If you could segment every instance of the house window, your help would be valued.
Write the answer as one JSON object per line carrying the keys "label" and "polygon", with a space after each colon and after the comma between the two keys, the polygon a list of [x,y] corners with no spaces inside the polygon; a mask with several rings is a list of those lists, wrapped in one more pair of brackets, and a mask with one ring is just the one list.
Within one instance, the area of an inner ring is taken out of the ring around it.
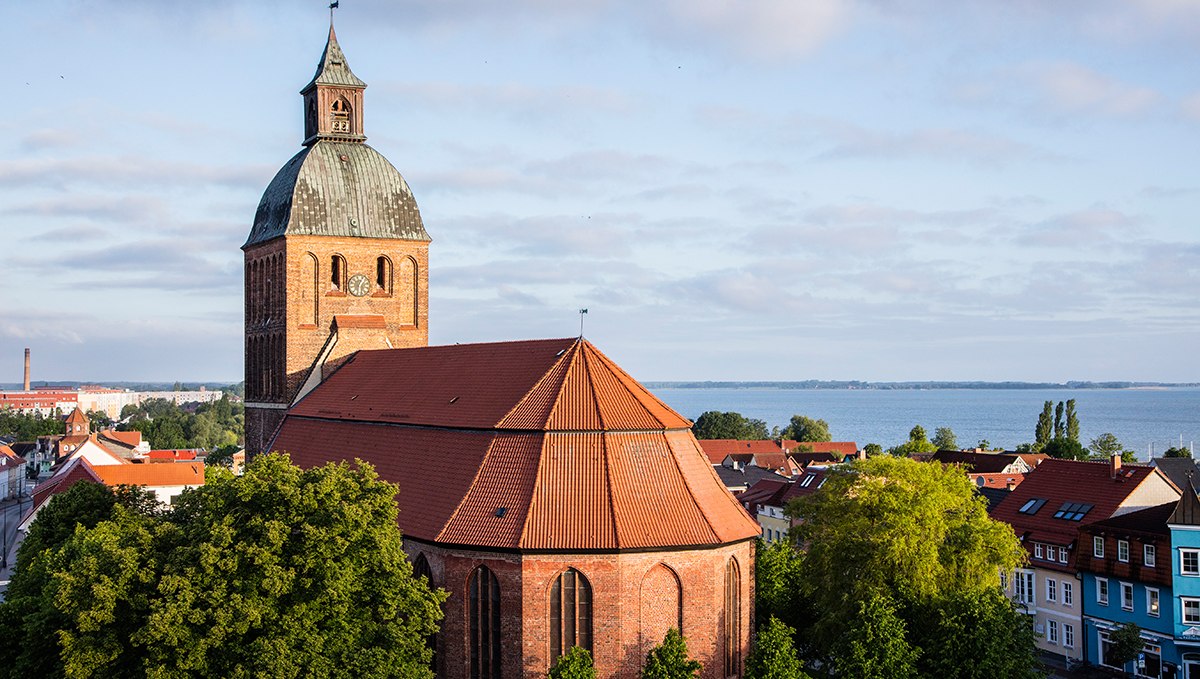
{"label": "house window", "polygon": [[1001,571],[999,574],[1000,586],[1003,591],[1007,592],[1008,588],[1007,577],[1005,572]]}
{"label": "house window", "polygon": [[591,652],[592,648],[592,590],[589,582],[582,574],[574,569],[569,569],[558,576],[551,589],[550,601],[551,661],[555,660],[572,647],[578,646]]}
{"label": "house window", "polygon": [[1127,563],[1130,557],[1129,543],[1128,540],[1118,540],[1118,562]]}
{"label": "house window", "polygon": [[1046,600],[1049,602],[1057,602],[1057,581],[1053,579],[1047,578],[1046,581]]}
{"label": "house window", "polygon": [[1015,572],[1014,585],[1014,592],[1015,598],[1018,603],[1031,606],[1035,605],[1035,577],[1033,571],[1022,571]]}
{"label": "house window", "polygon": [[1055,620],[1048,620],[1047,625],[1047,641],[1051,644],[1058,644],[1059,638],[1058,622]]}
{"label": "house window", "polygon": [[1034,554],[1035,558],[1042,559],[1043,557],[1043,545],[1040,543],[1035,543],[1034,548]]}
{"label": "house window", "polygon": [[1073,606],[1073,583],[1064,579],[1061,584],[1062,594],[1062,605],[1067,606]]}
{"label": "house window", "polygon": [[1093,539],[1093,555],[1097,558],[1104,558],[1104,538],[1100,536],[1095,536]]}
{"label": "house window", "polygon": [[485,566],[480,566],[472,572],[469,583],[469,605],[470,679],[501,679],[502,651],[500,634],[501,628],[501,609],[499,584],[493,572]]}
{"label": "house window", "polygon": [[1132,611],[1134,607],[1133,604],[1133,584],[1121,582],[1120,586],[1121,606],[1123,610]]}
{"label": "house window", "polygon": [[1061,546],[1057,548],[1058,556],[1058,561],[1063,564],[1067,564],[1068,552],[1067,547],[1061,547]]}
{"label": "house window", "polygon": [[1156,549],[1154,545],[1150,544],[1143,545],[1143,562],[1146,567],[1154,567],[1156,564]]}
{"label": "house window", "polygon": [[1200,575],[1200,550],[1192,549],[1180,549],[1180,574],[1194,576]]}
{"label": "house window", "polygon": [[1096,600],[1098,604],[1107,606],[1108,602],[1108,581],[1104,578],[1096,578]]}
{"label": "house window", "polygon": [[729,559],[725,574],[725,585],[723,627],[724,647],[724,676],[741,676],[741,656],[742,648],[740,630],[741,607],[740,590],[740,574],[738,566],[734,559]]}
{"label": "house window", "polygon": [[1146,587],[1146,607],[1148,616],[1159,617],[1160,613],[1160,605],[1159,590],[1155,588]]}
{"label": "house window", "polygon": [[1074,648],[1074,632],[1073,625],[1069,623],[1063,623],[1062,628],[1062,632],[1063,646],[1066,648]]}
{"label": "house window", "polygon": [[1191,625],[1200,624],[1200,599],[1192,598],[1181,598],[1182,612],[1182,620],[1184,624]]}

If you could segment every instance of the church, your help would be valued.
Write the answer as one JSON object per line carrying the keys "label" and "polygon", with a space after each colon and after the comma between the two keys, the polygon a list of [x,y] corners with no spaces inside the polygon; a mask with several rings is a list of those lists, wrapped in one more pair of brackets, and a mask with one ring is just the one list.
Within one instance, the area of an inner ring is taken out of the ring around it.
{"label": "church", "polygon": [[265,190],[245,246],[246,452],[282,451],[303,468],[357,458],[372,463],[382,478],[398,484],[399,523],[413,569],[450,594],[436,645],[435,672],[446,679],[541,678],[558,657],[575,645],[591,651],[600,678],[637,677],[647,652],[673,627],[681,629],[705,679],[740,677],[749,647],[753,607],[753,548],[760,529],[725,489],[690,431],[690,425],[584,338],[428,346],[428,236],[411,189],[397,170],[364,141],[364,83],[352,72],[332,28],[314,77],[303,89],[304,135],[301,151],[285,164]]}

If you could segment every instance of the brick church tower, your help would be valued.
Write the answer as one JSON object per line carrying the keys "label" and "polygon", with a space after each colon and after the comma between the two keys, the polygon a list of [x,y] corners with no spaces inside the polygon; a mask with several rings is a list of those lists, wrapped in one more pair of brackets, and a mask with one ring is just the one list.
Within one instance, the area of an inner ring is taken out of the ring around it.
{"label": "brick church tower", "polygon": [[428,345],[428,237],[411,190],[399,172],[380,154],[365,143],[363,116],[365,83],[352,73],[331,25],[327,43],[313,80],[303,89],[305,137],[304,148],[279,171],[263,194],[244,250],[246,445],[249,456],[263,451],[289,406],[358,349],[417,347]]}

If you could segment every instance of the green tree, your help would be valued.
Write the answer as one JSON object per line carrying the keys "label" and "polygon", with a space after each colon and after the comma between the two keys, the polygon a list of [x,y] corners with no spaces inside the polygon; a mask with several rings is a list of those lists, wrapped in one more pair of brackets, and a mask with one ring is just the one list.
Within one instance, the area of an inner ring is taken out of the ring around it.
{"label": "green tree", "polygon": [[937,446],[928,440],[925,429],[920,425],[915,425],[910,431],[909,436],[909,440],[905,443],[889,449],[888,453],[894,456],[901,457],[907,457],[915,454],[930,453],[938,451]]}
{"label": "green tree", "polygon": [[860,624],[856,620],[861,604],[880,593],[899,606],[936,599],[949,592],[967,592],[996,587],[998,572],[1008,572],[1024,561],[1025,553],[1009,526],[988,517],[985,501],[976,494],[967,476],[961,470],[894,457],[878,457],[853,462],[831,470],[822,491],[792,503],[787,509],[788,516],[800,520],[794,531],[797,543],[808,546],[800,569],[803,592],[812,599],[816,613],[807,634],[818,651],[826,651]]}
{"label": "green tree", "polygon": [[781,437],[801,442],[828,442],[832,440],[828,424],[824,419],[815,419],[799,414],[792,416],[788,425],[781,432]]}
{"label": "green tree", "polygon": [[1043,676],[1038,659],[1035,633],[1027,615],[1018,611],[998,587],[959,592],[947,592],[940,598],[918,605],[910,631],[913,645],[922,649],[917,663],[921,676],[945,679],[991,679],[995,677],[1014,679],[1038,679]]}
{"label": "green tree", "polygon": [[1088,452],[1078,441],[1064,437],[1051,440],[1038,451],[1044,453],[1051,457],[1060,459],[1081,460],[1086,460],[1088,457]]}
{"label": "green tree", "polygon": [[701,664],[689,657],[686,645],[686,641],[677,628],[672,628],[667,633],[662,643],[652,649],[648,654],[640,675],[641,679],[696,679],[701,668]]}
{"label": "green tree", "polygon": [[1066,437],[1072,440],[1079,441],[1080,426],[1076,410],[1076,402],[1074,399],[1066,400]]}
{"label": "green tree", "polygon": [[1110,458],[1114,455],[1120,455],[1123,461],[1128,462],[1132,462],[1136,461],[1133,451],[1127,451],[1114,434],[1110,433],[1104,433],[1092,439],[1089,444],[1089,448],[1096,459],[1105,460]]}
{"label": "green tree", "polygon": [[1191,450],[1185,447],[1179,446],[1181,447],[1174,447],[1168,448],[1162,456],[1170,458],[1191,458],[1192,454]]}
{"label": "green tree", "polygon": [[1052,438],[1053,428],[1053,401],[1045,401],[1042,412],[1039,417],[1035,431],[1035,443],[1045,445],[1049,443]]}
{"label": "green tree", "polygon": [[907,626],[897,613],[895,606],[884,593],[869,590],[859,593],[864,596],[856,602],[854,619],[844,635],[834,641],[833,663],[838,675],[858,679],[907,679],[917,677],[915,664],[918,656],[918,649],[912,647],[907,640]]}
{"label": "green tree", "polygon": [[1059,438],[1063,437],[1065,433],[1063,418],[1064,412],[1064,403],[1060,400],[1055,408],[1054,421],[1054,437]]}
{"label": "green tree", "polygon": [[766,544],[760,540],[755,551],[755,619],[762,621],[774,617],[795,628],[805,623],[806,603],[801,600],[802,584],[802,555],[790,540],[781,540]]}
{"label": "green tree", "polygon": [[981,439],[977,442],[976,446],[978,449],[986,451],[991,449],[992,444],[986,439]]}
{"label": "green tree", "polygon": [[873,457],[881,455],[884,453],[883,447],[876,443],[868,443],[863,447],[863,451],[867,457]]}
{"label": "green tree", "polygon": [[760,630],[746,664],[744,678],[749,679],[807,679],[796,651],[793,641],[795,630],[772,615]]}
{"label": "green tree", "polygon": [[1145,643],[1141,636],[1141,629],[1134,623],[1128,622],[1121,625],[1109,634],[1109,641],[1110,645],[1105,655],[1106,664],[1118,667],[1122,667],[1137,658],[1144,648]]}
{"label": "green tree", "polygon": [[[241,478],[215,467],[207,472],[205,485],[181,494],[171,512],[148,516],[116,503],[110,518],[77,530],[57,549],[43,549],[32,564],[44,574],[35,612],[52,614],[51,644],[59,647],[47,657],[60,659],[65,676],[180,676],[221,676],[432,677],[426,637],[436,631],[444,593],[430,591],[424,579],[413,577],[396,523],[395,485],[381,481],[368,465],[333,464],[300,471],[281,455],[266,455],[253,462]],[[34,616],[18,625],[21,635],[46,631],[47,625]],[[13,676],[29,676],[40,665],[22,662],[24,655],[8,667]],[[15,621],[9,601],[0,605],[0,620]]]}
{"label": "green tree", "polygon": [[577,646],[572,648],[558,658],[548,672],[548,679],[595,679],[595,671],[592,657],[589,651]]}
{"label": "green tree", "polygon": [[693,433],[697,439],[720,439],[761,440],[769,438],[766,423],[762,420],[747,418],[736,412],[706,411],[697,418],[692,427]]}
{"label": "green tree", "polygon": [[930,442],[940,450],[958,450],[958,445],[956,435],[950,427],[940,427],[935,430],[934,438]]}

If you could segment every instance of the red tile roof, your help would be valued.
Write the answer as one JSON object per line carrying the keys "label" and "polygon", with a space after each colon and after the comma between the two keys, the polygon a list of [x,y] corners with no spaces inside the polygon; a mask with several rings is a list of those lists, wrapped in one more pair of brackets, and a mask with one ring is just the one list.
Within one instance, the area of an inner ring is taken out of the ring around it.
{"label": "red tile roof", "polygon": [[789,453],[788,457],[802,468],[815,464],[820,464],[835,463],[839,461],[839,457],[835,453],[829,452],[813,452],[811,453]]}
{"label": "red tile roof", "polygon": [[141,432],[136,430],[128,431],[120,431],[108,429],[97,433],[99,437],[113,441],[123,446],[130,448],[135,448],[142,443],[142,436]]}
{"label": "red tile roof", "polygon": [[852,441],[844,442],[800,442],[786,439],[781,441],[782,447],[789,451],[793,451],[797,448],[802,446],[810,449],[810,452],[817,453],[838,453],[844,455],[854,455],[857,451],[857,443]]}
{"label": "red tile roof", "polygon": [[[1077,540],[1079,527],[1090,523],[1110,518],[1134,491],[1151,477],[1157,475],[1168,487],[1171,483],[1155,469],[1150,467],[1127,465],[1120,468],[1116,479],[1110,478],[1110,464],[1106,462],[1085,462],[1056,459],[1047,459],[1025,476],[1025,480],[992,510],[992,516],[1011,525],[1018,537],[1023,537],[1027,548],[1031,550],[1032,541],[1067,546]],[[1065,503],[1081,503],[1093,506],[1079,522],[1053,517]],[[1019,510],[1035,499],[1045,501],[1033,514]]]}
{"label": "red tile roof", "polygon": [[77,406],[65,419],[65,423],[69,425],[80,424],[86,426],[90,424],[90,422],[83,411]]}
{"label": "red tile roof", "polygon": [[690,422],[669,409],[585,340],[565,339],[360,352],[288,413],[272,446],[305,467],[358,458],[372,463],[382,477],[398,484],[399,523],[407,536],[447,544],[518,550],[616,550],[725,544],[757,536],[761,531],[721,483],[690,431]]}
{"label": "red tile roof", "polygon": [[150,460],[195,460],[198,451],[191,449],[181,449],[179,450],[151,450],[147,455]]}
{"label": "red tile roof", "polygon": [[1018,456],[1014,454],[986,453],[980,453],[960,451],[938,451],[929,459],[944,464],[956,464],[963,465],[969,472],[984,473],[999,473],[1018,460]]}
{"label": "red tile roof", "polygon": [[92,471],[105,485],[168,486],[196,486],[204,484],[205,474],[204,464],[200,462],[183,462],[169,465],[145,464],[115,465],[97,465],[91,467]]}
{"label": "red tile roof", "polygon": [[969,475],[977,487],[1002,488],[1007,488],[1009,484],[1016,486],[1023,482],[1025,478],[1025,474],[983,473],[984,474],[969,473]]}
{"label": "red tile roof", "polygon": [[721,464],[727,455],[742,453],[760,453],[779,452],[783,450],[778,441],[772,440],[703,439],[698,439],[699,443],[712,464]]}

